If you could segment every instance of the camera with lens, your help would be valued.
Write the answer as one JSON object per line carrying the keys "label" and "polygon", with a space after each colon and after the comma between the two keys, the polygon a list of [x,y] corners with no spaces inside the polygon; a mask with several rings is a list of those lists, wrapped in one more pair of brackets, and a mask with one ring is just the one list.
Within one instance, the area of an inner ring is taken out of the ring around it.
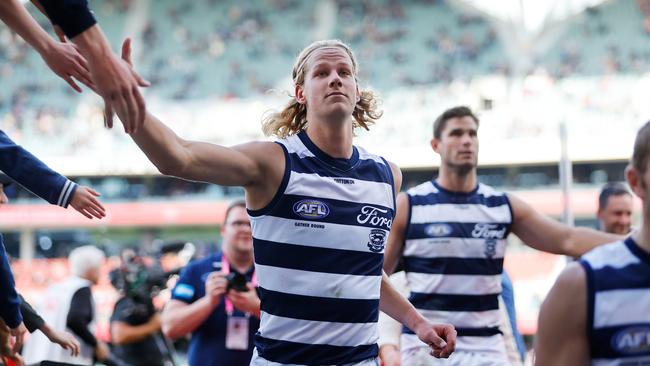
{"label": "camera with lens", "polygon": [[248,291],[247,285],[247,281],[245,276],[237,272],[231,272],[226,275],[227,285],[227,291],[232,290],[239,292],[244,292]]}
{"label": "camera with lens", "polygon": [[122,292],[129,302],[131,304],[129,318],[136,319],[148,318],[155,313],[152,299],[158,295],[161,290],[165,288],[168,278],[179,271],[165,272],[158,263],[147,264],[143,257],[134,254],[123,257],[121,266],[115,269],[109,273],[111,284],[118,290]]}

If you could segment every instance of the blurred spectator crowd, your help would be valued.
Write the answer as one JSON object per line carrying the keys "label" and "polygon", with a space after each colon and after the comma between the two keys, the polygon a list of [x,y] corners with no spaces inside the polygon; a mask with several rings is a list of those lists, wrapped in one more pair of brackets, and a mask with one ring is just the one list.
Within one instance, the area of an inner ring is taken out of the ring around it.
{"label": "blurred spectator crowd", "polygon": [[[559,98],[605,118],[620,112],[635,118],[641,111],[628,108],[631,101],[617,91],[628,89],[630,84],[605,82],[611,76],[623,77],[644,74],[650,65],[650,0],[612,0],[568,18],[557,43],[535,57],[522,85],[513,85],[508,79],[513,73],[503,42],[491,20],[448,0],[336,0],[325,2],[286,0],[219,1],[215,0],[147,1],[106,0],[96,4],[95,13],[116,50],[125,36],[134,38],[135,68],[153,84],[146,91],[151,109],[171,122],[171,127],[183,137],[228,144],[250,138],[259,138],[259,121],[266,108],[283,105],[285,91],[291,93],[290,72],[297,50],[315,38],[339,38],[350,44],[359,58],[361,83],[379,91],[385,102],[382,123],[387,125],[379,135],[392,136],[399,129],[399,140],[410,141],[429,129],[430,117],[437,110],[459,101],[476,100],[476,105],[499,119],[498,138],[507,139],[513,136],[530,136],[556,129],[525,118],[528,114],[518,110],[512,96],[514,90],[523,96],[536,98],[533,108],[556,102],[549,91],[569,97]],[[69,166],[85,166],[93,174],[130,173],[102,161],[95,166],[92,158],[111,150],[113,162],[140,156],[126,135],[103,132],[101,101],[90,93],[76,94],[44,67],[38,54],[3,26],[0,30],[0,76],[4,86],[0,91],[0,127],[18,142],[29,142],[34,153],[67,160],[59,165],[65,173],[86,174]],[[144,160],[135,158],[131,165],[134,174],[151,173]],[[487,92],[477,81],[495,77],[501,81]],[[511,106],[507,111],[499,110],[499,90],[509,89],[501,100]],[[49,23],[29,3],[29,9],[47,30]],[[597,79],[587,84],[575,84],[572,80],[582,77]],[[415,120],[413,129],[403,130],[402,122]],[[597,87],[602,98],[592,92]],[[273,100],[270,90],[279,96]]]}

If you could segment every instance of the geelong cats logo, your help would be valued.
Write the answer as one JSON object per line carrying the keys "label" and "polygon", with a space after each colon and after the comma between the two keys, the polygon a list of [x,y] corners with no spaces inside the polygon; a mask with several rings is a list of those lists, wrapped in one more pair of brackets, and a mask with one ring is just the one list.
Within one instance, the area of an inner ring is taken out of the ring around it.
{"label": "geelong cats logo", "polygon": [[378,253],[383,251],[384,249],[387,236],[387,231],[380,229],[371,229],[369,237],[368,248],[369,246],[370,251]]}

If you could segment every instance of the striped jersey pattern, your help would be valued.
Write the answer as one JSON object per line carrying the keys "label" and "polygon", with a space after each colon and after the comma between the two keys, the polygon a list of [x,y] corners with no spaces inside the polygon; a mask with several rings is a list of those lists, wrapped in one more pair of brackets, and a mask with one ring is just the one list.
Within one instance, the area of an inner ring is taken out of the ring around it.
{"label": "striped jersey pattern", "polygon": [[338,159],[330,157],[318,148],[304,131],[277,142],[284,149],[286,166],[284,178],[276,195],[268,206],[260,210],[249,210],[252,225],[255,261],[261,301],[261,325],[255,340],[257,352],[261,358],[278,364],[321,365],[338,365],[360,362],[377,356],[377,326],[384,248],[395,212],[395,204],[393,176],[388,163],[382,158],[354,146],[351,159]]}
{"label": "striped jersey pattern", "polygon": [[[457,348],[463,349],[463,337],[472,337],[472,347],[481,349],[481,339],[476,337],[488,337],[500,334],[499,327],[501,316],[497,299],[501,292],[501,276],[507,235],[510,231],[513,216],[509,201],[505,194],[481,183],[471,192],[451,192],[441,187],[434,181],[428,181],[407,191],[410,208],[403,253],[404,265],[411,293],[409,300],[425,317],[434,322],[448,322],[455,326],[459,336]],[[404,328],[404,333],[413,334],[410,330]]]}
{"label": "striped jersey pattern", "polygon": [[631,238],[627,239],[598,247],[583,256],[580,261],[587,275],[588,304],[587,315],[592,366],[650,365],[650,254],[642,250]]}

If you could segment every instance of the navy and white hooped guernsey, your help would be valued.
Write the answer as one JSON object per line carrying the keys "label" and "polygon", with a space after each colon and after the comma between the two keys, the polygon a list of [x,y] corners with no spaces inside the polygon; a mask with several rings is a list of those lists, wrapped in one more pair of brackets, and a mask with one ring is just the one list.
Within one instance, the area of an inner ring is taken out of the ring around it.
{"label": "navy and white hooped guernsey", "polygon": [[642,250],[631,238],[627,239],[595,248],[580,259],[580,263],[585,270],[587,277],[588,303],[587,314],[590,350],[593,366],[650,365],[650,254]]}
{"label": "navy and white hooped guernsey", "polygon": [[[403,253],[404,265],[410,291],[409,300],[425,317],[435,323],[452,323],[456,328],[458,335],[456,350],[462,351],[491,352],[505,350],[499,327],[502,317],[499,307],[499,297],[501,290],[503,263],[507,236],[511,228],[513,216],[509,201],[505,194],[481,183],[471,192],[451,192],[441,187],[434,181],[428,181],[409,190],[408,195],[410,209]],[[421,343],[409,329],[403,328],[402,348],[406,350],[413,347],[420,347]]]}
{"label": "navy and white hooped guernsey", "polygon": [[377,326],[384,249],[395,212],[394,182],[390,167],[384,159],[354,146],[351,159],[335,159],[322,152],[303,132],[278,141],[284,151],[286,166],[284,178],[276,195],[268,206],[260,210],[249,210],[252,226],[255,262],[259,285],[261,304],[261,325],[255,340],[257,355],[274,364],[321,365],[338,365],[358,363],[378,357]]}

